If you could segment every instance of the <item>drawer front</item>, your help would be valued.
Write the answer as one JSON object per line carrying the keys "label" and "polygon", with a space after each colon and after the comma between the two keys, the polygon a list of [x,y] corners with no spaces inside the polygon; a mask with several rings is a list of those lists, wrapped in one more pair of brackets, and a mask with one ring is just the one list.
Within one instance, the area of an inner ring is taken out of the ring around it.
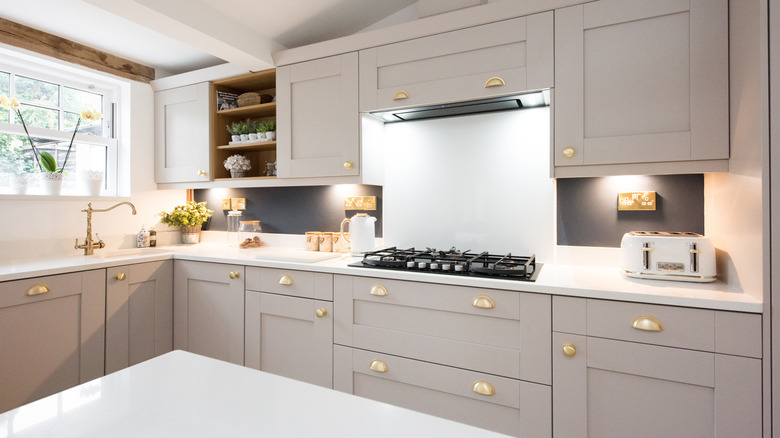
{"label": "drawer front", "polygon": [[715,312],[711,310],[598,300],[587,300],[587,335],[606,338],[707,351],[715,351]]}
{"label": "drawer front", "polygon": [[32,302],[81,294],[82,290],[82,273],[70,273],[66,274],[38,277],[29,279],[17,280],[0,283],[0,308],[23,304]]}
{"label": "drawer front", "polygon": [[536,384],[384,354],[339,346],[335,346],[334,356],[336,365],[339,369],[335,371],[335,389],[414,410],[514,436],[551,437],[551,390],[549,386]]}
{"label": "drawer front", "polygon": [[246,267],[246,290],[256,292],[266,292],[299,297],[333,301],[333,276],[329,274],[302,271],[267,268]]}
{"label": "drawer front", "polygon": [[336,283],[334,343],[365,349],[518,379],[547,384],[551,382],[550,362],[551,312],[550,297],[545,295],[401,281],[383,280],[361,277],[337,276]]}

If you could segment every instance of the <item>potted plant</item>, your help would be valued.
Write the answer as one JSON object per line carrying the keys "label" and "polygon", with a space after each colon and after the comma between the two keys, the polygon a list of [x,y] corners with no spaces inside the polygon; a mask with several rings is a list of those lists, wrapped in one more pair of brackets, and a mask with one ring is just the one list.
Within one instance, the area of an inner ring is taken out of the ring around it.
{"label": "potted plant", "polygon": [[10,141],[3,141],[12,137],[3,135],[4,138],[0,138],[0,173],[8,174],[11,192],[15,194],[24,194],[27,188],[29,179],[29,174],[34,171],[34,167],[32,159],[25,159],[22,149],[23,145],[20,140],[14,139]]}
{"label": "potted plant", "polygon": [[246,172],[251,169],[251,165],[249,159],[244,156],[239,154],[234,155],[230,156],[223,162],[225,168],[230,171],[232,178],[240,178],[245,176]]}
{"label": "potted plant", "polygon": [[199,242],[202,224],[209,220],[214,211],[206,208],[206,202],[198,202],[190,201],[183,205],[177,206],[169,213],[165,211],[161,212],[161,222],[167,225],[181,228],[183,243],[192,244]]}
{"label": "potted plant", "polygon": [[248,127],[247,121],[242,121],[238,122],[239,128],[239,133],[241,141],[248,141],[249,138],[248,135],[249,132]]}
{"label": "potted plant", "polygon": [[265,134],[267,140],[270,141],[274,141],[275,139],[275,121],[271,120],[267,120],[269,121],[264,121],[266,131]]}
{"label": "potted plant", "polygon": [[234,122],[231,124],[226,126],[227,131],[230,133],[232,142],[237,142],[241,141],[240,134],[241,133],[240,122]]}
{"label": "potted plant", "polygon": [[257,141],[258,139],[258,130],[259,122],[255,120],[246,119],[248,120],[246,122],[247,126],[248,136],[249,141]]}

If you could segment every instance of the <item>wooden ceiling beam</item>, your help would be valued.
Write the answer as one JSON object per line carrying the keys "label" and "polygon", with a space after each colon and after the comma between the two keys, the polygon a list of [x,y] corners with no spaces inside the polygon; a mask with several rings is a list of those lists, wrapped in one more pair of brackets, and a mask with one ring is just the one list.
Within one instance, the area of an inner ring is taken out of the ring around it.
{"label": "wooden ceiling beam", "polygon": [[65,39],[33,28],[0,18],[0,42],[65,61],[83,66],[131,80],[148,83],[155,78],[155,72],[153,68]]}

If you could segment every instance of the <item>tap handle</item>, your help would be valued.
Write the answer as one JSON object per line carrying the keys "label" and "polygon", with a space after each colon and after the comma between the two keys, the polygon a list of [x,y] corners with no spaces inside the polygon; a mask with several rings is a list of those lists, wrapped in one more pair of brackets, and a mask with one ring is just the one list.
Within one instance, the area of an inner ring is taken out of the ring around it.
{"label": "tap handle", "polygon": [[102,242],[102,240],[99,235],[99,233],[95,233],[96,239],[98,242]]}
{"label": "tap handle", "polygon": [[76,238],[75,241],[74,249],[80,249],[79,244],[79,240],[80,239]]}

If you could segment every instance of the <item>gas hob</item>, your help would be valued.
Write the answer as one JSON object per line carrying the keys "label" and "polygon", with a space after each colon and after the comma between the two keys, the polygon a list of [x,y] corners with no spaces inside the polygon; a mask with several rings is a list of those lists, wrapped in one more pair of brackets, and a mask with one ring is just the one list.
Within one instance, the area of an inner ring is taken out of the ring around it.
{"label": "gas hob", "polygon": [[444,251],[428,248],[422,250],[414,248],[402,249],[393,247],[365,253],[361,261],[347,265],[353,267],[431,273],[435,274],[469,276],[524,281],[535,281],[543,264],[536,262],[535,255],[527,256],[515,256],[511,254],[502,255],[483,252],[460,251],[454,248]]}

